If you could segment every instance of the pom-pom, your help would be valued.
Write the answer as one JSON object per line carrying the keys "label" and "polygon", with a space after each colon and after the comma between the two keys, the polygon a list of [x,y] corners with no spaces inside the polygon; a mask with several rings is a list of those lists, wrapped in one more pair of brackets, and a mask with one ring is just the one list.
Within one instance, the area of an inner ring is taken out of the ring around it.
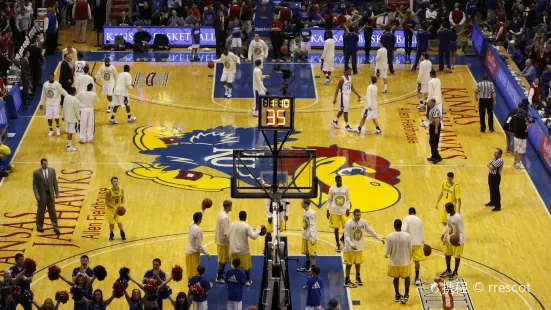
{"label": "pom-pom", "polygon": [[120,279],[129,280],[130,269],[126,267],[122,267],[119,271]]}
{"label": "pom-pom", "polygon": [[181,266],[177,265],[175,265],[172,269],[172,276],[174,281],[178,282],[182,280],[183,276],[183,270]]}
{"label": "pom-pom", "polygon": [[154,280],[149,280],[144,286],[144,291],[147,293],[155,293],[157,291],[158,287]]}
{"label": "pom-pom", "polygon": [[29,301],[27,302],[32,302],[34,297],[34,294],[29,290],[25,290],[24,292],[23,290],[22,297],[23,299]]}
{"label": "pom-pom", "polygon": [[36,271],[36,267],[37,267],[36,263],[33,259],[27,258],[24,261],[23,266],[27,275],[32,275]]}
{"label": "pom-pom", "polygon": [[115,281],[122,284],[123,284],[124,289],[127,289],[128,287],[128,281],[125,279],[120,278]]}
{"label": "pom-pom", "polygon": [[193,296],[199,297],[203,295],[204,295],[204,290],[198,283],[193,285],[190,288],[190,294],[195,295]]}
{"label": "pom-pom", "polygon": [[58,280],[61,270],[58,266],[54,265],[48,267],[48,276],[49,280],[54,281],[54,280]]}
{"label": "pom-pom", "polygon": [[12,296],[14,300],[20,300],[20,298],[22,294],[22,290],[20,286],[15,285],[15,286],[12,287]]}
{"label": "pom-pom", "polygon": [[163,300],[168,298],[172,293],[172,289],[169,286],[165,286],[161,288],[158,293],[160,298],[163,299]]}
{"label": "pom-pom", "polygon": [[118,280],[113,284],[113,294],[115,298],[121,298],[123,295],[124,297],[124,285],[121,281],[120,283]]}
{"label": "pom-pom", "polygon": [[84,297],[83,294],[83,293],[80,287],[75,285],[71,289],[71,293],[73,296],[73,300],[78,302],[79,301]]}
{"label": "pom-pom", "polygon": [[69,300],[69,295],[67,291],[57,291],[55,295],[55,300],[60,302],[64,304]]}
{"label": "pom-pom", "polygon": [[102,281],[106,278],[107,274],[107,272],[104,266],[100,265],[99,265],[95,267],[94,266],[93,270],[96,277],[98,281]]}

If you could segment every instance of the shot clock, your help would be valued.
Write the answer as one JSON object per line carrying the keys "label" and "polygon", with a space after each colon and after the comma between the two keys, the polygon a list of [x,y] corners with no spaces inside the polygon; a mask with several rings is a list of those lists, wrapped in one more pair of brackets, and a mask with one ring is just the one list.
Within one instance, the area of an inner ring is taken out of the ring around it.
{"label": "shot clock", "polygon": [[294,116],[295,100],[294,96],[273,96],[260,96],[259,111],[259,124],[258,128],[264,130],[294,130]]}

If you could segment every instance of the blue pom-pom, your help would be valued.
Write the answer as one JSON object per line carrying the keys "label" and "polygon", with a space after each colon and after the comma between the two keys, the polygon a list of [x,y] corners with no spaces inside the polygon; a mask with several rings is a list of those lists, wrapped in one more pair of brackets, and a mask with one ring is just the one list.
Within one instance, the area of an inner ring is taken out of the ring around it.
{"label": "blue pom-pom", "polygon": [[172,289],[168,286],[165,285],[165,286],[160,289],[158,293],[160,298],[163,299],[163,300],[168,298],[172,293]]}
{"label": "blue pom-pom", "polygon": [[126,267],[122,267],[119,271],[120,278],[128,281],[129,279],[129,277],[130,269]]}
{"label": "blue pom-pom", "polygon": [[98,281],[102,281],[106,278],[107,274],[107,272],[104,266],[100,265],[94,267],[93,271]]}
{"label": "blue pom-pom", "polygon": [[34,298],[34,294],[29,290],[25,290],[24,292],[23,290],[22,297],[30,302],[32,302],[33,298]]}
{"label": "blue pom-pom", "polygon": [[73,300],[78,302],[79,301],[83,298],[83,294],[82,289],[78,286],[76,285],[72,287],[70,291],[73,296],[72,298]]}

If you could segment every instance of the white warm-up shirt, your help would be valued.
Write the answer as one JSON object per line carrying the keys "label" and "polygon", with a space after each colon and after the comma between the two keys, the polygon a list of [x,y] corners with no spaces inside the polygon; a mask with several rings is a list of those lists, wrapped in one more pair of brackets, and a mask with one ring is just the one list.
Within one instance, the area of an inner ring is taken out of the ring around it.
{"label": "white warm-up shirt", "polygon": [[376,56],[376,64],[375,68],[379,70],[385,70],[389,67],[388,66],[387,49],[384,47],[382,47],[378,49]]}
{"label": "white warm-up shirt", "polygon": [[269,49],[267,45],[264,41],[260,39],[258,42],[254,40],[251,41],[248,52],[248,58],[253,60],[253,55],[255,59],[263,58],[261,59],[267,58]]}
{"label": "white warm-up shirt", "polygon": [[96,79],[100,79],[100,77],[103,82],[102,86],[106,86],[108,85],[112,87],[114,87],[118,74],[117,70],[112,64],[108,67],[104,66],[103,64],[96,75]]}
{"label": "white warm-up shirt", "polygon": [[227,247],[230,245],[229,240],[229,231],[230,229],[228,213],[224,210],[221,210],[218,214],[216,225],[215,242],[218,245]]}
{"label": "white warm-up shirt", "polygon": [[83,74],[78,76],[77,76],[75,80],[75,88],[77,92],[77,94],[81,92],[87,91],[87,86],[92,83],[93,87],[92,91],[96,92],[95,91],[95,87],[94,78],[91,76],[87,74]]}
{"label": "white warm-up shirt", "polygon": [[373,110],[377,110],[378,106],[377,97],[377,88],[376,84],[372,84],[367,87],[365,103],[364,109],[366,109],[370,108]]}
{"label": "white warm-up shirt", "polygon": [[[357,222],[353,219],[349,219],[345,225],[344,238],[345,242],[344,251],[360,251],[364,249],[364,241],[365,237],[364,233],[368,233],[373,236],[379,240],[383,240],[371,227],[366,221],[360,218],[361,219]],[[354,250],[352,246],[356,246]]]}
{"label": "white warm-up shirt", "polygon": [[220,58],[216,60],[213,61],[216,63],[222,63],[224,67],[223,72],[224,73],[235,73],[236,71],[237,64],[240,64],[240,58],[233,53],[229,52],[228,51],[228,55],[226,55],[222,54]]}
{"label": "white warm-up shirt", "polygon": [[412,245],[424,245],[424,230],[423,223],[421,219],[415,215],[408,215],[403,219],[402,224],[402,231],[409,233],[411,236],[411,241]]}
{"label": "white warm-up shirt", "polygon": [[303,219],[302,232],[302,237],[306,240],[312,241],[313,240],[317,240],[317,216],[315,211],[309,208],[308,210],[304,211]]}
{"label": "white warm-up shirt", "polygon": [[385,256],[389,256],[389,266],[406,266],[410,264],[411,260],[412,243],[410,234],[406,232],[400,231],[389,233],[386,239],[386,245]]}
{"label": "white warm-up shirt", "polygon": [[443,104],[442,100],[441,81],[437,78],[432,78],[428,83],[428,98],[429,100],[434,98],[436,102],[436,105]]}
{"label": "white warm-up shirt", "polygon": [[424,60],[420,62],[419,66],[419,70],[418,74],[417,83],[422,84],[428,84],[431,78],[430,76],[430,72],[432,69],[432,64],[430,60]]}
{"label": "white warm-up shirt", "polygon": [[335,40],[331,38],[326,40],[325,39],[323,53],[321,57],[324,61],[334,61],[335,51]]}
{"label": "white warm-up shirt", "polygon": [[100,100],[95,91],[86,91],[78,93],[76,97],[80,102],[79,108],[81,109],[86,108],[93,108],[95,104],[100,102]]}
{"label": "white warm-up shirt", "polygon": [[69,95],[64,98],[63,115],[63,117],[67,123],[75,123],[79,122],[80,118],[79,107],[79,100],[75,97],[71,95]]}
{"label": "white warm-up shirt", "polygon": [[123,72],[119,74],[118,75],[116,81],[116,85],[114,89],[114,95],[121,96],[128,96],[128,89],[133,87],[132,86],[132,76],[127,72]]}
{"label": "white warm-up shirt", "polygon": [[203,253],[204,255],[208,255],[208,253],[204,247],[203,246],[203,232],[201,228],[196,224],[193,222],[189,225],[188,232],[188,245],[186,250],[186,254],[192,254]]}
{"label": "white warm-up shirt", "polygon": [[257,67],[255,67],[253,73],[253,90],[256,91],[264,93],[268,90],[267,89],[264,85],[263,82],[263,75],[261,69]]}
{"label": "white warm-up shirt", "polygon": [[340,188],[335,185],[331,186],[328,193],[328,197],[326,203],[327,210],[329,210],[330,214],[340,215],[344,215],[347,209],[350,209],[349,190],[347,186],[343,184]]}
{"label": "white warm-up shirt", "polygon": [[250,250],[248,242],[248,238],[255,240],[259,237],[260,227],[258,227],[254,232],[250,225],[243,221],[234,221],[231,225],[229,233],[230,250],[230,254],[238,255],[242,255],[250,253]]}
{"label": "white warm-up shirt", "polygon": [[68,96],[68,93],[64,90],[59,82],[55,81],[52,84],[48,81],[43,84],[42,96],[41,94],[40,105],[45,99],[46,103],[46,106],[55,106],[60,105],[61,95]]}

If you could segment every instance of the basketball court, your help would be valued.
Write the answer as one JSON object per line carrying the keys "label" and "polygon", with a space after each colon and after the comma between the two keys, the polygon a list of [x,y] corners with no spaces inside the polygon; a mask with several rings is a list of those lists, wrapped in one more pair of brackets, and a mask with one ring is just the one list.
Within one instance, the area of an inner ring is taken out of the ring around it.
{"label": "basketball court", "polygon": [[[295,131],[285,144],[286,148],[317,150],[318,197],[311,200],[317,213],[319,235],[318,252],[324,285],[324,301],[337,297],[343,309],[442,309],[442,298],[432,281],[446,268],[440,236],[443,229],[435,204],[440,185],[451,170],[461,187],[463,214],[467,239],[459,273],[460,279],[454,292],[455,309],[543,309],[551,305],[551,286],[549,282],[551,254],[544,237],[551,235],[551,217],[527,172],[512,168],[512,155],[504,154],[505,166],[501,187],[503,212],[492,212],[484,205],[489,199],[486,168],[496,147],[505,148],[505,134],[499,125],[494,133],[479,134],[478,104],[474,98],[475,76],[480,79],[482,67],[477,58],[458,57],[458,66],[453,74],[440,74],[444,99],[444,125],[440,146],[444,161],[437,165],[425,161],[430,154],[428,133],[419,124],[423,115],[417,111],[416,74],[409,71],[410,65],[395,65],[397,74],[389,77],[389,94],[379,96],[379,121],[383,135],[372,135],[373,124],[368,120],[368,133],[359,135],[345,131],[341,117],[340,129],[333,129],[330,123],[337,111],[333,103],[336,85],[343,71],[341,64],[333,74],[333,81],[326,87],[319,64],[280,64],[294,73],[288,92],[296,96]],[[124,64],[129,64],[137,86],[130,91],[132,113],[138,119],[128,125],[124,111],[117,114],[118,125],[108,125],[107,99],[98,92],[101,102],[95,109],[96,122],[94,142],[78,145],[79,152],[65,152],[66,136],[47,138],[47,124],[42,112],[29,109],[21,115],[31,121],[14,156],[15,171],[0,185],[3,196],[0,224],[2,270],[11,266],[15,253],[22,252],[37,262],[39,271],[34,277],[32,288],[39,304],[57,291],[70,289],[63,282],[47,280],[47,265],[59,265],[66,276],[79,264],[79,256],[85,253],[90,257],[90,266],[104,265],[108,272],[107,280],[93,284],[108,295],[121,267],[129,267],[134,278],[140,278],[156,256],[162,259],[162,269],[167,272],[176,264],[185,268],[184,255],[187,244],[187,230],[193,213],[199,211],[203,198],[210,197],[215,203],[203,216],[204,242],[208,251],[215,254],[214,233],[216,217],[225,199],[229,199],[233,149],[267,148],[266,141],[257,129],[258,119],[252,116],[252,67],[250,63],[239,65],[232,100],[222,98],[223,88],[217,82],[223,68],[209,69],[205,63],[215,55],[201,54],[201,63],[186,63],[188,54],[178,53],[138,56],[127,53],[88,52],[85,56],[95,74],[101,65],[101,58],[110,57],[120,73]],[[370,236],[363,252],[362,277],[364,287],[345,289],[342,256],[335,252],[335,242],[323,204],[337,173],[349,187],[353,206],[363,211],[362,217],[383,237],[393,231],[393,220],[405,218],[410,207],[415,207],[424,224],[426,243],[433,247],[433,253],[421,265],[422,288],[411,286],[409,302],[405,305],[395,303],[392,279],[386,275],[388,262],[380,242]],[[36,233],[35,225],[36,202],[31,192],[32,173],[44,156],[56,170],[61,194],[56,203],[61,234],[56,237],[47,219],[44,234]],[[290,217],[283,235],[289,239],[289,255],[300,260],[289,262],[294,307],[304,308],[307,294],[301,288],[308,278],[294,270],[305,262],[300,253],[302,216],[299,200],[292,200]],[[129,240],[122,242],[116,230],[116,241],[108,241],[109,232],[104,213],[104,195],[112,176],[118,176],[126,195],[125,231]],[[266,225],[264,199],[234,199],[230,222],[235,221],[240,210],[247,211],[249,225]],[[264,240],[250,241],[253,258],[253,286],[246,289],[244,306],[257,305],[260,293],[254,275],[260,273]],[[364,95],[374,68],[360,64],[359,74],[352,76],[355,89]],[[263,72],[270,75],[265,84],[272,94],[279,94],[283,78],[267,63]],[[224,309],[226,288],[217,284],[208,302],[211,309]],[[349,122],[353,128],[360,122],[363,105],[352,97]],[[216,259],[215,255],[206,263],[208,276],[214,281]],[[185,280],[170,284],[174,292],[187,291]],[[110,306],[114,309],[127,309],[126,301],[117,298]],[[57,62],[47,64],[51,71]]]}

